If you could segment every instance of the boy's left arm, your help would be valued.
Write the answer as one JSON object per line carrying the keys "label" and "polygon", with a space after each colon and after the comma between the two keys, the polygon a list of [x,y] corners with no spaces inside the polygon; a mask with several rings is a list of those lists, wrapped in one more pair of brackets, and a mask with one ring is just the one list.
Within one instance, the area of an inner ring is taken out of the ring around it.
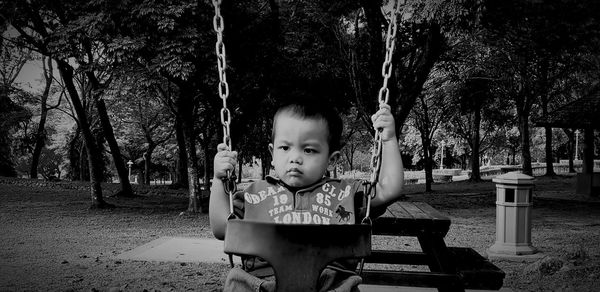
{"label": "boy's left arm", "polygon": [[401,195],[404,182],[404,171],[397,136],[395,132],[395,122],[389,106],[385,104],[380,106],[380,110],[372,117],[374,129],[381,129],[380,135],[382,140],[383,145],[382,149],[381,166],[378,182],[376,186],[376,196],[372,201],[372,206],[379,206],[395,200]]}

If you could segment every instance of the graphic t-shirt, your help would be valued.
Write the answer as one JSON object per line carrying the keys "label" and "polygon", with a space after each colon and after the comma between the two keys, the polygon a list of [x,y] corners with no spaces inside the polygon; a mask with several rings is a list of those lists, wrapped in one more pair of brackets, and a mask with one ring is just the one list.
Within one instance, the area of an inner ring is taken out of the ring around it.
{"label": "graphic t-shirt", "polygon": [[267,177],[267,180],[254,182],[243,191],[237,192],[234,197],[234,203],[237,215],[241,218],[283,224],[354,224],[357,217],[355,205],[355,196],[361,193],[361,197],[356,199],[362,199],[363,189],[361,181],[355,180],[345,180],[325,178],[310,186],[296,190],[287,189],[281,181],[273,177]]}

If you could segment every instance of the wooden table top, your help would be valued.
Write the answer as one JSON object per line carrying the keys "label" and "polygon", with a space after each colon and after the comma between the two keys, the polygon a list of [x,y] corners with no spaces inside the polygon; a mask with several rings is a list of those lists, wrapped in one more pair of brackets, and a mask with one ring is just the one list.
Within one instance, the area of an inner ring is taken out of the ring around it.
{"label": "wooden table top", "polygon": [[429,234],[444,237],[448,232],[451,222],[450,218],[435,209],[426,203],[422,202],[414,202],[400,201],[394,203],[388,207],[386,212],[381,216],[373,220],[373,234],[382,235],[407,236],[415,236],[425,234]]}

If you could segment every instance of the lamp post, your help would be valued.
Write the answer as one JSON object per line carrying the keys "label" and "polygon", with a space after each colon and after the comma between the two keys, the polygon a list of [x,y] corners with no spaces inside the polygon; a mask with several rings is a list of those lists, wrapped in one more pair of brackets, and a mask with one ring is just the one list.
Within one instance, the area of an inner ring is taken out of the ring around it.
{"label": "lamp post", "polygon": [[445,141],[442,140],[441,143],[441,148],[440,165],[440,169],[443,169],[443,163],[444,151]]}
{"label": "lamp post", "polygon": [[128,178],[131,182],[131,170],[133,163],[130,159],[127,163],[129,171]]}
{"label": "lamp post", "polygon": [[575,160],[579,160],[578,157],[578,143],[580,131],[578,130],[575,131],[576,136],[576,140],[575,155]]}

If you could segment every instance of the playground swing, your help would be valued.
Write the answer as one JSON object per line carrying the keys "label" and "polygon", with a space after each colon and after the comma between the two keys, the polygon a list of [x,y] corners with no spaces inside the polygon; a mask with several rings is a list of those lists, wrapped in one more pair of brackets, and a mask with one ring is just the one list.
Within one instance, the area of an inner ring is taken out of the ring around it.
{"label": "playground swing", "polygon": [[[363,183],[365,198],[360,206],[364,206],[364,217],[359,224],[339,225],[297,224],[278,224],[238,219],[234,213],[233,196],[236,190],[236,182],[235,171],[229,171],[224,182],[224,188],[229,198],[229,213],[225,238],[224,250],[229,256],[230,262],[233,268],[233,255],[257,256],[269,262],[275,273],[277,291],[317,291],[317,283],[320,273],[327,265],[335,260],[346,258],[361,259],[358,273],[362,272],[365,257],[371,254],[371,232],[370,203],[375,194],[381,165],[382,141],[379,130],[375,130],[375,135],[371,161],[372,173],[369,181]],[[218,93],[224,105],[219,113],[223,130],[223,142],[231,151],[232,147],[230,134],[231,114],[227,106],[229,90],[226,78],[226,57],[223,39],[224,21],[220,11],[221,0],[212,0],[216,15],[213,19],[213,27],[217,35],[216,50],[219,79]],[[388,103],[389,95],[387,83],[392,71],[392,55],[394,50],[397,27],[396,20],[400,5],[399,0],[394,2],[390,15],[386,38],[386,52],[382,70],[383,84],[377,96],[380,106]]]}

